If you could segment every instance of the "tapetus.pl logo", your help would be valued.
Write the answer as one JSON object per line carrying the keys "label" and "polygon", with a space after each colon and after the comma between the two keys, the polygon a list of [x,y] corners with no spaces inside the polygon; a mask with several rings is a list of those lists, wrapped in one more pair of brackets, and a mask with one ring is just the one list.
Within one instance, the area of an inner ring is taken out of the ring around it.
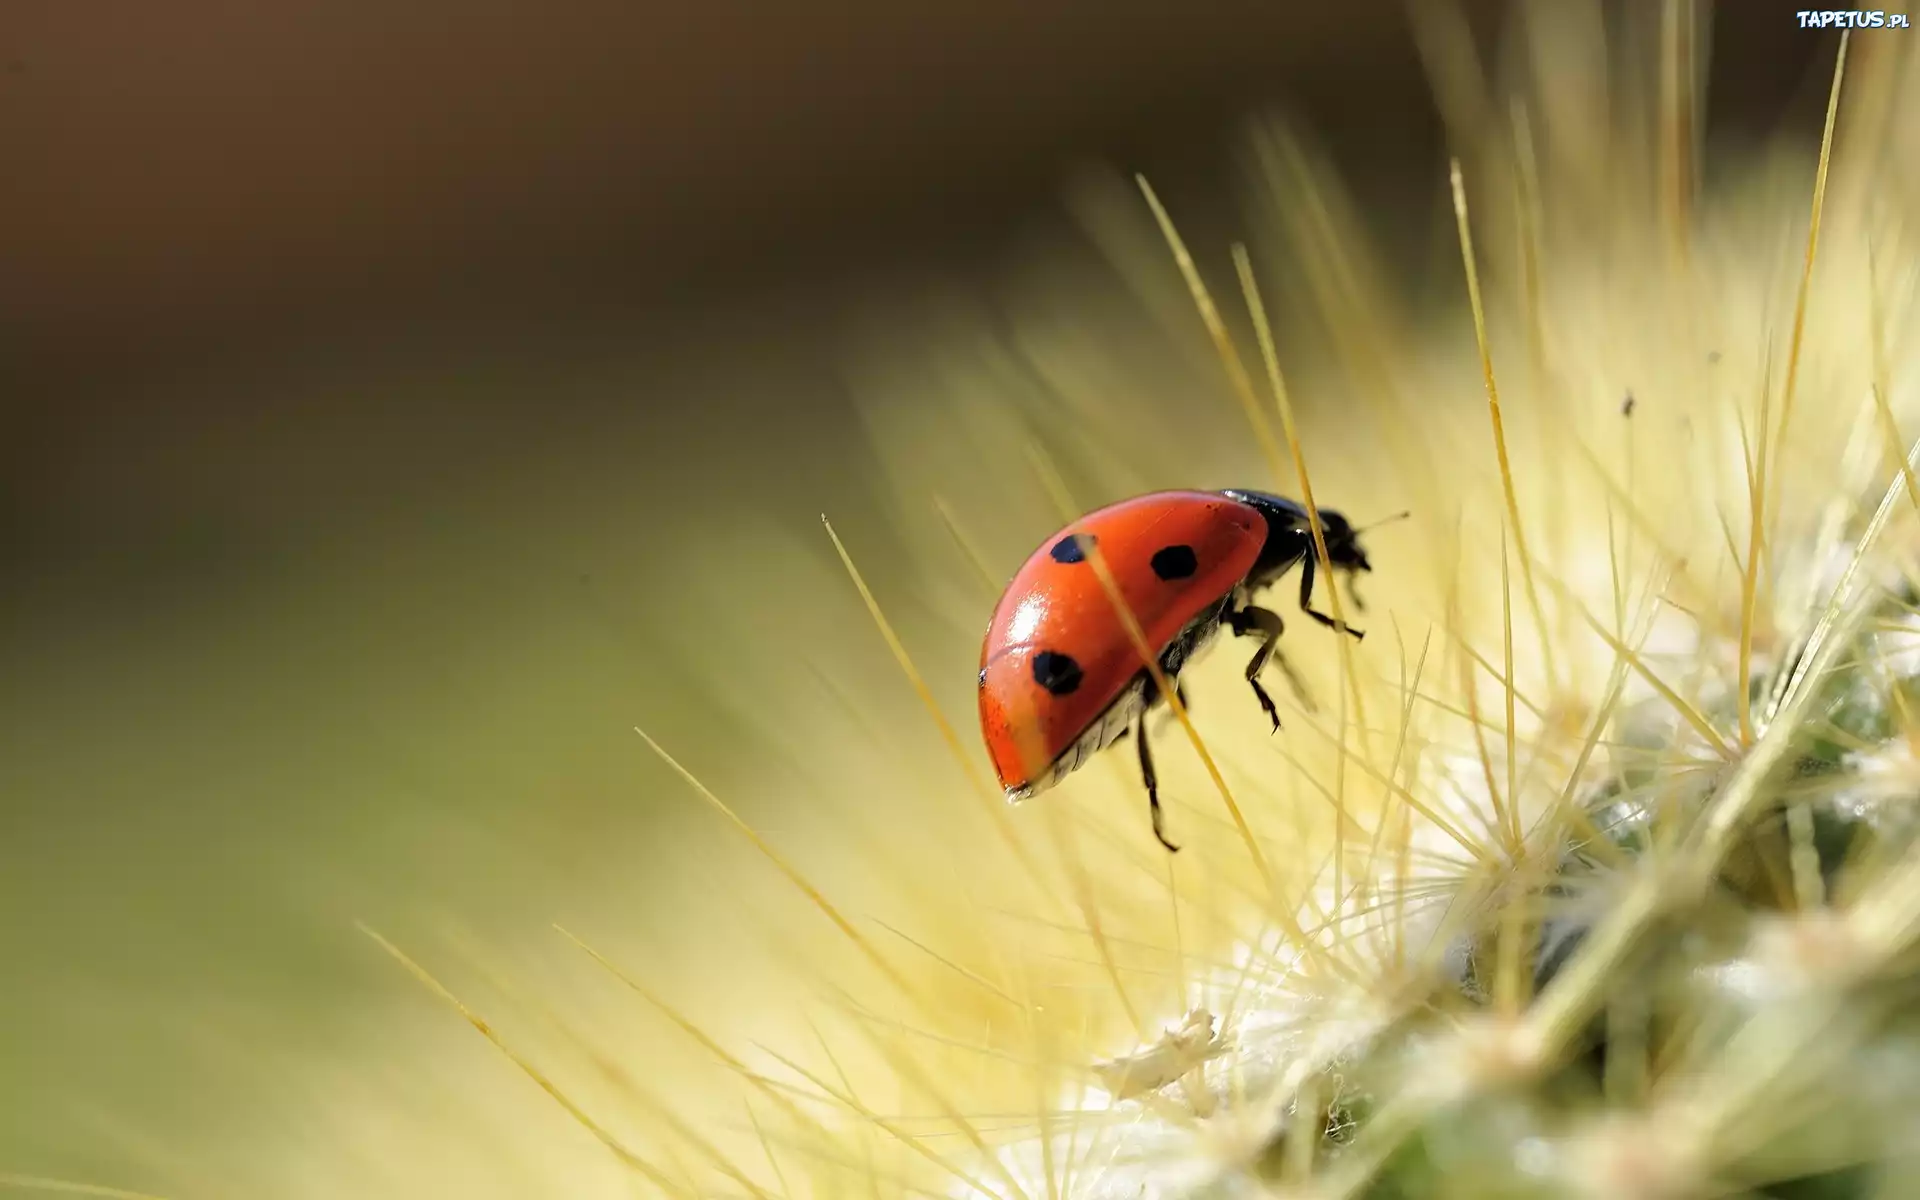
{"label": "tapetus.pl logo", "polygon": [[1909,28],[1909,15],[1902,13],[1890,13],[1883,10],[1801,10],[1796,13],[1801,28],[1889,28],[1902,29]]}

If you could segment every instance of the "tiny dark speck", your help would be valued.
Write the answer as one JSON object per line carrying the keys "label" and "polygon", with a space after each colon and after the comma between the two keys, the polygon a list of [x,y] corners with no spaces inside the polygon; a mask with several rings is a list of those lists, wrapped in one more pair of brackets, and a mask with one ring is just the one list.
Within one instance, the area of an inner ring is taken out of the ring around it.
{"label": "tiny dark speck", "polygon": [[1050,555],[1057,564],[1075,564],[1085,561],[1085,548],[1098,544],[1093,535],[1085,534],[1079,535],[1069,534],[1055,543],[1050,550]]}
{"label": "tiny dark speck", "polygon": [[1078,663],[1068,655],[1044,650],[1034,656],[1032,663],[1033,677],[1038,684],[1052,695],[1063,696],[1073,693],[1080,685],[1084,675]]}
{"label": "tiny dark speck", "polygon": [[1622,415],[1626,417],[1631,417],[1636,407],[1636,399],[1630,391],[1626,395],[1620,410]]}
{"label": "tiny dark speck", "polygon": [[1197,557],[1192,547],[1184,544],[1175,544],[1163,548],[1155,553],[1150,560],[1150,566],[1162,581],[1173,581],[1191,577],[1198,569]]}

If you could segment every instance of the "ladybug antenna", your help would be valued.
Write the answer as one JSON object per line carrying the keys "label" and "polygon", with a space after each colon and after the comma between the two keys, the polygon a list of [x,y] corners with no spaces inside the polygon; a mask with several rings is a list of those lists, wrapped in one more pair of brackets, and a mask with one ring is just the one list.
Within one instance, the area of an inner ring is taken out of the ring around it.
{"label": "ladybug antenna", "polygon": [[1404,510],[1386,517],[1380,518],[1354,529],[1356,535],[1360,533],[1410,517],[1410,510]]}

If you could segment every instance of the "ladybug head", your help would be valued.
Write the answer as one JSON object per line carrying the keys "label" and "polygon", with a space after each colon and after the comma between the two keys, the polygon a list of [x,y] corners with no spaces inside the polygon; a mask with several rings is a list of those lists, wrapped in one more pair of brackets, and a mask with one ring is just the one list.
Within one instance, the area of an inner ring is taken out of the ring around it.
{"label": "ladybug head", "polygon": [[1358,540],[1357,531],[1341,513],[1323,508],[1318,510],[1330,562],[1335,568],[1350,571],[1371,571],[1371,564]]}
{"label": "ladybug head", "polygon": [[[1309,540],[1303,550],[1302,540],[1311,538],[1311,517],[1303,504],[1271,493],[1242,489],[1230,489],[1223,492],[1227,497],[1255,508],[1266,519],[1269,528],[1268,545],[1256,574],[1264,570],[1281,571],[1297,562],[1304,553],[1312,553]],[[1350,573],[1371,570],[1371,564],[1358,540],[1358,532],[1342,513],[1321,506],[1318,513],[1329,559],[1333,568]]]}

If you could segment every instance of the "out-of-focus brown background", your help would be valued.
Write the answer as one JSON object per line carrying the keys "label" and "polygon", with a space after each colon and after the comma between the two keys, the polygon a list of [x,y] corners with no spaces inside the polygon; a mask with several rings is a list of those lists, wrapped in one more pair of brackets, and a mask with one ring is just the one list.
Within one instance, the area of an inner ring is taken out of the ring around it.
{"label": "out-of-focus brown background", "polygon": [[[0,443],[5,528],[64,542],[68,521],[101,534],[167,518],[194,495],[210,522],[241,507],[215,483],[225,471],[273,478],[319,509],[343,499],[326,490],[371,458],[418,467],[461,440],[436,414],[409,418],[410,395],[372,380],[426,362],[497,378],[513,371],[558,376],[550,389],[486,388],[459,401],[474,421],[606,403],[634,421],[661,401],[565,385],[583,360],[656,358],[690,342],[723,344],[729,358],[763,357],[768,342],[806,342],[804,323],[861,273],[946,269],[1001,250],[1011,227],[1046,217],[1047,194],[1065,161],[1092,157],[1151,172],[1168,187],[1217,174],[1227,121],[1253,105],[1279,101],[1308,115],[1366,199],[1390,199],[1435,173],[1441,133],[1400,7],[1219,0],[1197,6],[1123,3],[790,6],[477,3],[373,12],[322,4],[71,5],[21,0],[0,16],[0,334],[5,340],[7,435]],[[1711,98],[1715,125],[1763,128],[1819,98],[1807,69],[1821,40],[1798,29],[1789,4],[1759,4],[1720,15]],[[293,380],[331,369],[347,373],[319,406],[380,422],[342,444],[241,448],[220,432],[231,421],[273,427]],[[1480,0],[1465,6],[1483,32],[1495,29],[1504,6]],[[766,408],[793,411],[824,399],[787,394]],[[196,438],[210,443],[198,460],[172,452]],[[363,480],[352,502],[377,503]]]}
{"label": "out-of-focus brown background", "polygon": [[[299,1014],[306,1039],[388,979],[348,923],[417,897],[475,919],[561,915],[507,886],[513,870],[585,891],[628,870],[606,847],[675,838],[635,797],[660,781],[626,729],[636,719],[683,744],[756,722],[754,674],[772,653],[847,625],[847,612],[728,610],[737,592],[801,576],[837,587],[815,520],[831,506],[874,545],[885,527],[856,508],[871,460],[844,394],[836,315],[931,279],[985,277],[1036,232],[1066,235],[1050,195],[1063,166],[1090,158],[1150,172],[1196,222],[1233,220],[1219,193],[1230,119],[1273,101],[1304,113],[1376,213],[1406,196],[1421,223],[1446,150],[1400,7],[1294,3],[645,4],[74,3],[16,0],[0,9],[0,673],[0,1113],[0,1167],[97,1175],[106,1140],[191,1163],[243,1098],[286,1081],[222,1039],[287,1040],[274,1014]],[[1717,14],[1711,118],[1724,134],[1818,117],[1823,45],[1780,4],[1739,4]],[[702,874],[695,842],[680,867],[649,859],[662,895]],[[762,530],[806,548],[763,557]]]}
{"label": "out-of-focus brown background", "polygon": [[[1064,155],[1102,154],[1162,165],[1201,132],[1254,103],[1282,98],[1306,111],[1361,166],[1432,154],[1430,104],[1400,8],[1219,0],[1192,8],[1147,4],[787,7],[473,4],[369,14],[318,4],[94,7],[20,0],[0,24],[0,134],[9,150],[0,255],[8,336],[40,354],[69,353],[93,370],[168,353],[198,364],[343,321],[379,326],[398,313],[563,317],[601,305],[679,308],[779,276],[813,281],[852,265],[951,253],[1031,206]],[[1747,5],[1718,22],[1715,115],[1775,118],[1820,40],[1799,32],[1788,5]],[[1486,29],[1502,6],[1483,1],[1465,6]]]}

